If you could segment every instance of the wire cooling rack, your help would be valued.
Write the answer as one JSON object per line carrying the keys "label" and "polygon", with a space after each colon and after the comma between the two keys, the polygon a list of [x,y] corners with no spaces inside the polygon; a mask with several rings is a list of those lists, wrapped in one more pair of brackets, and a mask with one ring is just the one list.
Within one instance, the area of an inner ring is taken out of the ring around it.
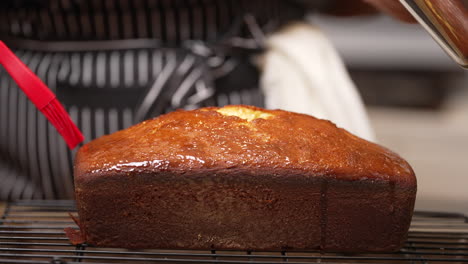
{"label": "wire cooling rack", "polygon": [[3,215],[0,221],[0,263],[38,263],[58,264],[85,263],[219,263],[259,263],[263,264],[288,263],[454,263],[468,263],[468,217],[458,214],[427,212],[415,212],[408,239],[403,249],[396,253],[363,254],[359,255],[329,254],[322,254],[310,251],[293,252],[285,251],[276,252],[214,251],[148,250],[132,250],[91,247],[87,245],[74,246],[69,243],[63,232],[63,228],[76,226],[67,214],[76,210],[73,201],[61,200],[59,201],[20,201],[7,204]]}

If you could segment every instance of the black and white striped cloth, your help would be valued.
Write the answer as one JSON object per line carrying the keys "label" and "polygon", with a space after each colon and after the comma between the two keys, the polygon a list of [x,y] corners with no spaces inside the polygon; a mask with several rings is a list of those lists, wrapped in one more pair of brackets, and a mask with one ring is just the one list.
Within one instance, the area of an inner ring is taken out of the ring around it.
{"label": "black and white striped cloth", "polygon": [[[55,92],[83,133],[87,142],[93,139],[130,126],[135,123],[178,108],[192,108],[211,105],[246,104],[263,106],[262,94],[257,87],[258,75],[256,68],[250,62],[250,52],[225,49],[212,51],[211,47],[230,37],[248,38],[250,34],[242,22],[243,15],[252,14],[262,29],[267,32],[274,30],[285,22],[302,16],[302,10],[295,5],[278,0],[69,0],[24,0],[20,1],[2,1],[0,5],[0,36],[33,71]],[[56,131],[26,97],[1,67],[0,70],[0,200],[73,198],[73,160],[76,150],[70,152]],[[200,53],[193,47],[209,50],[207,54]]]}

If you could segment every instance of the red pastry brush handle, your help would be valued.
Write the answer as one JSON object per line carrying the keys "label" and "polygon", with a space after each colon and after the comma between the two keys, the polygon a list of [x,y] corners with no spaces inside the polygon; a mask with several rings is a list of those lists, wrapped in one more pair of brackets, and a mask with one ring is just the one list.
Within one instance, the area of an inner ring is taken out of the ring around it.
{"label": "red pastry brush handle", "polygon": [[24,63],[1,41],[0,42],[0,62],[10,75],[24,92],[27,96],[36,106],[40,111],[46,106],[53,100],[55,99],[55,95]]}
{"label": "red pastry brush handle", "polygon": [[2,65],[15,81],[21,90],[23,90],[26,95],[54,126],[64,139],[71,150],[83,141],[83,135],[73,122],[61,104],[57,100],[55,95],[26,65],[22,63],[18,57],[0,40],[0,64]]}

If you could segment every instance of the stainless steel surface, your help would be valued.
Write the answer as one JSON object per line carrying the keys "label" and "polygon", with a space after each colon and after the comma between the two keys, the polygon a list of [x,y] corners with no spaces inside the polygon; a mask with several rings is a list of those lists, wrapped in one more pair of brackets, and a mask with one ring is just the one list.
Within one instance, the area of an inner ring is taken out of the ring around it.
{"label": "stainless steel surface", "polygon": [[[453,60],[463,67],[468,69],[468,56],[465,51],[468,39],[466,24],[466,12],[462,4],[460,4],[460,9],[456,15],[449,12],[438,12],[435,4],[436,0],[400,0],[400,1],[416,19]],[[451,9],[452,12],[458,9]],[[450,20],[448,16],[452,17]],[[448,0],[447,3],[451,3]],[[445,6],[443,4],[439,6]]]}

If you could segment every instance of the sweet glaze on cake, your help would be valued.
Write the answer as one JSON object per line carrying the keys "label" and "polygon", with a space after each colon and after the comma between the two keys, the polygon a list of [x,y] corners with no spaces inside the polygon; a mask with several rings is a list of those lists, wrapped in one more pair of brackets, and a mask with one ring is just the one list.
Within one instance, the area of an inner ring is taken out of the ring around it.
{"label": "sweet glaze on cake", "polygon": [[268,110],[247,106],[227,106],[223,108],[214,107],[188,111],[181,110],[149,120],[110,135],[104,136],[89,143],[80,149],[77,159],[81,161],[76,169],[79,174],[112,171],[133,171],[150,172],[156,170],[184,171],[188,170],[227,169],[249,170],[255,168],[262,168],[272,171],[278,169],[304,172],[311,176],[327,174],[339,178],[353,179],[400,180],[408,181],[413,173],[409,165],[396,154],[382,147],[359,138],[325,120],[321,120],[307,115],[292,113],[280,110]]}

